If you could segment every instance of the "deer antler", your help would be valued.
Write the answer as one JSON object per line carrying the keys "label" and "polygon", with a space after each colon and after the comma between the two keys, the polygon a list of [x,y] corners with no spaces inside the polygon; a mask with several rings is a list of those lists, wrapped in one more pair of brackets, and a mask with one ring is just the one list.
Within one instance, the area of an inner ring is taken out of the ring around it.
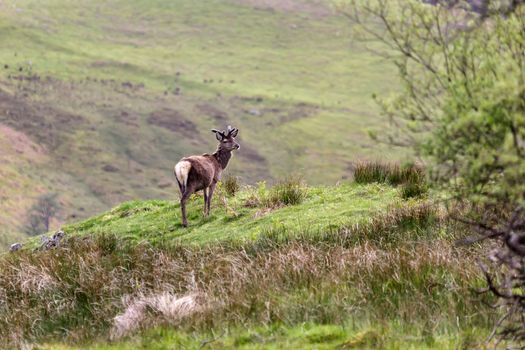
{"label": "deer antler", "polygon": [[227,137],[229,137],[238,130],[236,129],[238,128],[234,128],[230,125],[228,125],[227,130]]}
{"label": "deer antler", "polygon": [[220,141],[226,138],[228,136],[226,136],[224,131],[220,131],[216,129],[214,129],[210,130],[216,134],[217,141],[218,140]]}
{"label": "deer antler", "polygon": [[217,133],[221,135],[221,136],[225,136],[225,131],[222,131],[215,129],[210,130],[215,133]]}
{"label": "deer antler", "polygon": [[235,137],[238,131],[238,129],[236,128],[234,128],[230,125],[229,124],[226,131],[220,131],[216,129],[212,129],[211,131],[219,135],[223,138],[227,138],[233,135]]}

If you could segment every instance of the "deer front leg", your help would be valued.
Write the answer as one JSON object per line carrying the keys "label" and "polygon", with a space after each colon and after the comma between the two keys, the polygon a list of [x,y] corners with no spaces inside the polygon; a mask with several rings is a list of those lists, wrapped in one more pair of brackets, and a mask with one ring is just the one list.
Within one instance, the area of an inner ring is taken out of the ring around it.
{"label": "deer front leg", "polygon": [[203,190],[204,196],[204,215],[206,218],[209,214],[208,205],[208,192],[207,194],[208,188],[204,188]]}
{"label": "deer front leg", "polygon": [[207,210],[208,214],[209,214],[211,210],[211,206],[212,198],[216,184],[217,183],[212,183],[209,188],[208,199],[207,206]]}

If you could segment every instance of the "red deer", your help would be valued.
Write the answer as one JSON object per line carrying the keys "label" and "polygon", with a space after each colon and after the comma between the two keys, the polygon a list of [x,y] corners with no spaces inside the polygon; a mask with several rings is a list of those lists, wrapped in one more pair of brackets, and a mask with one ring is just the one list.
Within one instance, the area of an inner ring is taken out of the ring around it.
{"label": "red deer", "polygon": [[187,228],[186,203],[187,199],[194,193],[200,190],[204,191],[204,216],[209,215],[212,196],[217,183],[221,178],[222,171],[225,169],[231,157],[231,152],[240,148],[240,146],[235,139],[238,133],[238,129],[228,126],[227,131],[212,130],[215,134],[219,144],[216,152],[212,154],[204,154],[200,156],[191,156],[182,158],[175,166],[174,171],[179,187],[181,194],[180,204],[182,215],[182,225]]}

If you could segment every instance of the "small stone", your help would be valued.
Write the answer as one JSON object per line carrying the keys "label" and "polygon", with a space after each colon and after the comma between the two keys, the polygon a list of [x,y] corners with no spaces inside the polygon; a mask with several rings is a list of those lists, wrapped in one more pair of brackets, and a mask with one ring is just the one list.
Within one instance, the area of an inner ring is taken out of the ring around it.
{"label": "small stone", "polygon": [[257,109],[251,109],[247,112],[250,114],[256,116],[260,116],[261,114],[261,112]]}
{"label": "small stone", "polygon": [[22,248],[22,244],[20,243],[15,243],[11,245],[9,250],[10,252],[14,252],[20,250]]}
{"label": "small stone", "polygon": [[52,239],[56,241],[60,241],[65,235],[64,231],[62,230],[58,230],[52,237]]}

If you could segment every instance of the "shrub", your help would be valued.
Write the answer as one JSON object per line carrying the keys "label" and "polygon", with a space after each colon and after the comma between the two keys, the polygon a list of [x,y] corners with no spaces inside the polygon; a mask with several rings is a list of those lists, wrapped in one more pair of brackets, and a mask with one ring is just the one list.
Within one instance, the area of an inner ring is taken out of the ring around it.
{"label": "shrub", "polygon": [[233,197],[239,191],[240,187],[240,183],[238,177],[229,175],[223,180],[222,181],[222,187],[228,196]]}

